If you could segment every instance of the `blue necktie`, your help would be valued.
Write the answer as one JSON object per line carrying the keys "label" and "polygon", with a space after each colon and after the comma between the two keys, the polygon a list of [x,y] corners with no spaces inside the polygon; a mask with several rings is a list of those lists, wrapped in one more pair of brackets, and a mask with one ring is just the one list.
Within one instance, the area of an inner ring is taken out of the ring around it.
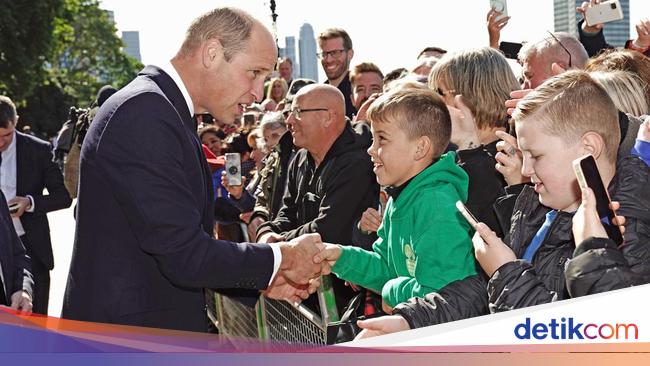
{"label": "blue necktie", "polygon": [[546,218],[544,222],[540,228],[531,241],[524,254],[523,259],[531,263],[534,255],[541,245],[550,227],[558,212],[553,210],[546,213]]}

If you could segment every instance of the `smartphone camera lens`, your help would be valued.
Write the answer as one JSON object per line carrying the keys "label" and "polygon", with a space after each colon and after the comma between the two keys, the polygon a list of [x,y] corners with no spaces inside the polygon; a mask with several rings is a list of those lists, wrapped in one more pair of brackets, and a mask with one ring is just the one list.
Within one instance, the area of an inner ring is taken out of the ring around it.
{"label": "smartphone camera lens", "polygon": [[613,4],[610,4],[611,9],[616,9],[617,7],[616,3],[611,3]]}
{"label": "smartphone camera lens", "polygon": [[228,170],[228,171],[231,175],[235,175],[238,174],[238,168],[234,166],[231,166]]}

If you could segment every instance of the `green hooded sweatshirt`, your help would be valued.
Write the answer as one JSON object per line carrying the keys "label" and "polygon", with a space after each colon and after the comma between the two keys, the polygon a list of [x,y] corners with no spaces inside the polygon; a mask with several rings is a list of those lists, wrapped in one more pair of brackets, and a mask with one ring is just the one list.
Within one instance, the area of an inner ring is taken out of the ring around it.
{"label": "green hooded sweatshirt", "polygon": [[356,247],[342,245],[342,254],[333,267],[333,271],[339,278],[381,293],[384,302],[392,307],[415,296],[422,296],[440,289],[449,283],[476,274],[475,263],[471,238],[473,231],[470,226],[455,207],[455,201],[467,202],[468,176],[455,162],[455,153],[448,153],[413,178],[394,201],[390,198],[385,208],[382,224],[378,231],[378,238],[373,245],[373,252]]}

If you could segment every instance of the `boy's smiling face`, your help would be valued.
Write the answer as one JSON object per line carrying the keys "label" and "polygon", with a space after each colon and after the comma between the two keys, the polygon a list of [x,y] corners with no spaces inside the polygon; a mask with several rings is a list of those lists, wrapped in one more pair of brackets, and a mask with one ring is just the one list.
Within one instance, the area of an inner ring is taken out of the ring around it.
{"label": "boy's smiling face", "polygon": [[545,121],[529,118],[525,120],[516,122],[517,142],[523,156],[522,174],[530,178],[535,190],[539,195],[540,203],[550,208],[563,211],[570,212],[576,211],[580,203],[580,190],[573,170],[572,161],[586,154],[579,139],[572,143],[567,143],[563,138],[550,134],[544,126]]}
{"label": "boy's smiling face", "polygon": [[383,186],[392,186],[396,187],[402,185],[421,171],[420,165],[415,163],[418,159],[418,139],[410,139],[406,133],[396,123],[376,121],[372,123],[371,128],[373,138],[373,142],[368,151],[374,166],[373,170],[377,177],[377,182]]}

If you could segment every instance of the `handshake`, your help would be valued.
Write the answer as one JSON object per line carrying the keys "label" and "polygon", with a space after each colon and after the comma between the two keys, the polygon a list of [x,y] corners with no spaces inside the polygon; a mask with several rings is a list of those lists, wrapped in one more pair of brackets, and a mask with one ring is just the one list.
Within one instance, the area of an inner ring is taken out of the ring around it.
{"label": "handshake", "polygon": [[288,242],[278,243],[282,254],[282,259],[280,267],[271,284],[263,293],[268,297],[298,303],[316,291],[320,286],[320,276],[330,274],[332,267],[341,254],[341,248],[337,245],[323,243],[319,234],[304,234]]}

